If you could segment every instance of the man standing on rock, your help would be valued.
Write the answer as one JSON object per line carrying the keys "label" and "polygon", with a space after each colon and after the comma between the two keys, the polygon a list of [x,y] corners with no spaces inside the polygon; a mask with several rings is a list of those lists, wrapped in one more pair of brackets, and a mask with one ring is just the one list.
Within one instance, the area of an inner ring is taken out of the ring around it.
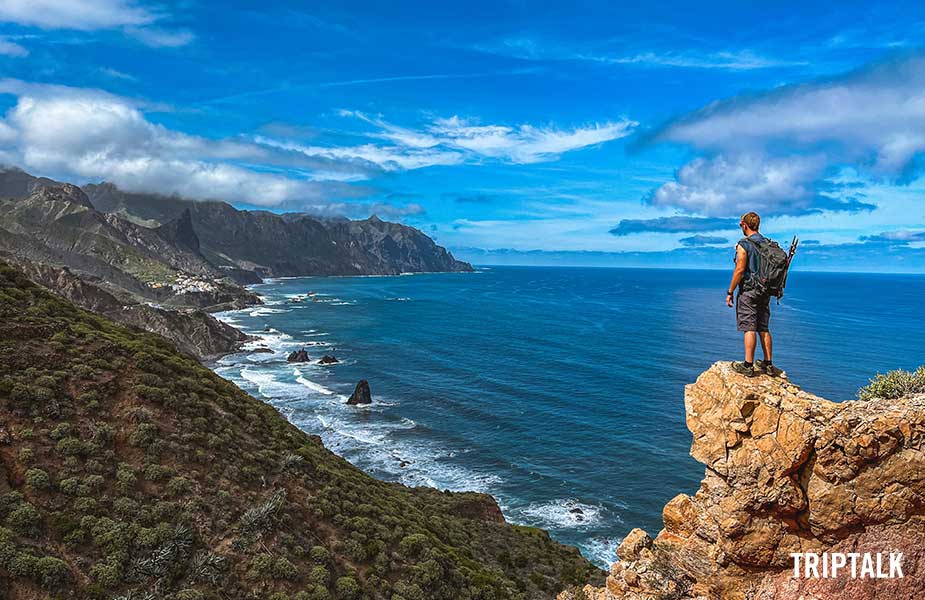
{"label": "man standing on rock", "polygon": [[[735,371],[749,377],[764,373],[775,377],[782,372],[772,364],[772,338],[769,328],[771,293],[756,283],[760,260],[759,247],[770,242],[759,233],[760,217],[754,212],[749,212],[741,217],[739,225],[745,237],[736,244],[735,267],[726,297],[726,305],[732,308],[734,295],[736,312],[737,328],[744,333],[745,360],[733,362],[732,366]],[[760,337],[764,360],[754,360],[758,337]],[[737,286],[740,290],[735,294]]]}

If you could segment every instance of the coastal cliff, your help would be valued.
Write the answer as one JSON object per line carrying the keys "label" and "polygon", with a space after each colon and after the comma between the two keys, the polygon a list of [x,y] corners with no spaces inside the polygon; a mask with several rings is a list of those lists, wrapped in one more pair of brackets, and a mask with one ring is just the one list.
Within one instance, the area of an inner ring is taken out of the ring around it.
{"label": "coastal cliff", "polygon": [[[685,389],[686,422],[693,435],[691,455],[707,467],[699,490],[692,496],[680,493],[663,508],[664,529],[653,539],[637,528],[628,534],[618,550],[619,561],[614,564],[604,588],[587,587],[582,591],[590,600],[720,599],[727,600],[830,600],[902,599],[925,597],[925,479],[925,394],[834,403],[806,392],[785,378],[747,378],[733,372],[728,363],[716,363]],[[903,552],[903,578],[794,578],[792,552],[810,553],[837,552]],[[560,594],[560,600],[581,597],[579,591]]]}
{"label": "coastal cliff", "polygon": [[374,216],[361,222],[342,219],[319,220],[300,213],[278,214],[260,211],[242,211],[222,202],[197,202],[174,197],[125,193],[110,185],[76,186],[30,175],[18,169],[0,167],[0,258],[23,269],[32,280],[84,308],[170,338],[183,351],[205,360],[236,351],[247,337],[206,313],[238,309],[261,302],[257,295],[241,286],[262,282],[261,276],[397,274],[404,272],[471,271],[471,266],[457,260],[422,232],[408,226],[382,221]]}
{"label": "coastal cliff", "polygon": [[125,326],[86,311],[30,282],[21,272],[0,262],[0,599],[37,600],[49,598],[183,600],[204,599],[345,600],[551,600],[563,586],[604,576],[574,549],[554,542],[545,531],[506,523],[496,502],[488,494],[447,492],[378,481],[326,449],[321,440],[298,429],[276,410],[203,367],[162,337]]}

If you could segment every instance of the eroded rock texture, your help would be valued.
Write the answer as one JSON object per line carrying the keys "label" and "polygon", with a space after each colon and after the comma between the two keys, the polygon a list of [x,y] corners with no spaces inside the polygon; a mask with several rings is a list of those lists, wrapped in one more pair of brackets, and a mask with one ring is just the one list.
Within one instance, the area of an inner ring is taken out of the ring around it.
{"label": "eroded rock texture", "polygon": [[[706,465],[705,477],[695,495],[678,494],[663,509],[664,528],[654,540],[641,530],[633,530],[623,541],[605,588],[585,588],[590,600],[639,600],[699,598],[766,600],[848,600],[925,598],[925,395],[888,400],[834,403],[808,393],[784,378],[747,378],[733,372],[728,363],[716,363],[685,390],[687,424],[694,437],[690,455]],[[835,578],[794,578],[792,552],[903,552],[903,579]]]}

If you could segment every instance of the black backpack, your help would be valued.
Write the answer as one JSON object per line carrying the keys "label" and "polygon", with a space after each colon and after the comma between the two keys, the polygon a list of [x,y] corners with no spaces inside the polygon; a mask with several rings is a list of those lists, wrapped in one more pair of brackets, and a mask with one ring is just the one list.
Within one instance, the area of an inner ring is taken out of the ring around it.
{"label": "black backpack", "polygon": [[780,298],[783,294],[789,262],[788,253],[781,248],[778,243],[767,238],[762,238],[758,240],[743,238],[741,242],[747,242],[754,250],[757,260],[757,271],[750,274],[749,278],[746,283],[746,288],[757,290],[761,293]]}

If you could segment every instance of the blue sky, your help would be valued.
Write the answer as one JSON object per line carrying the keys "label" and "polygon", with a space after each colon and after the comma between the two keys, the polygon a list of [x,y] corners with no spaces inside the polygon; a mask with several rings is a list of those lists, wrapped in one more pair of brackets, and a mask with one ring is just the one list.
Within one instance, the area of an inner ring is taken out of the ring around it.
{"label": "blue sky", "polygon": [[40,174],[77,182],[109,180],[126,189],[225,199],[238,206],[363,217],[373,213],[419,227],[461,256],[478,262],[728,267],[739,213],[754,208],[764,216],[763,230],[783,240],[796,232],[807,241],[803,259],[810,268],[925,272],[925,203],[921,173],[925,134],[925,9],[914,3],[775,3],[773,8],[752,3],[482,2],[451,3],[151,2],[124,0],[0,0],[0,161]]}

